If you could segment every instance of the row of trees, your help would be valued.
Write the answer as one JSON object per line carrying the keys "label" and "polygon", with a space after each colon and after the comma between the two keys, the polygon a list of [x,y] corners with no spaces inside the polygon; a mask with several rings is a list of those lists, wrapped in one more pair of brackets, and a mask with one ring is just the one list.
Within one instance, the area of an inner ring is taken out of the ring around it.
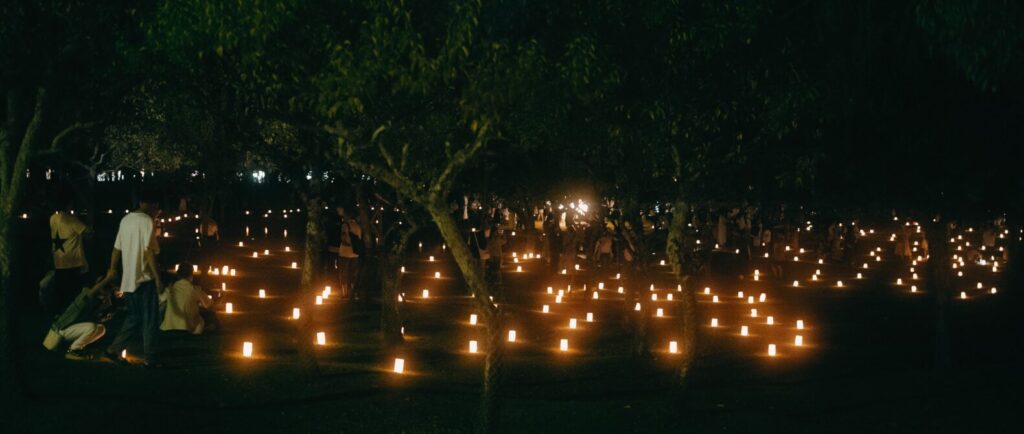
{"label": "row of trees", "polygon": [[[242,170],[260,168],[283,174],[303,200],[308,219],[302,287],[313,284],[323,241],[319,220],[327,190],[322,175],[328,172],[358,188],[360,202],[374,196],[402,209],[405,226],[378,239],[368,231],[366,241],[379,265],[385,304],[382,324],[388,345],[401,343],[395,293],[406,244],[413,232],[429,223],[450,248],[488,330],[480,427],[494,426],[503,346],[503,315],[447,207],[453,191],[472,184],[526,202],[543,196],[549,187],[583,177],[603,195],[619,197],[632,212],[654,199],[671,203],[676,210],[667,245],[668,257],[683,289],[681,380],[687,379],[698,347],[693,281],[703,266],[684,227],[690,206],[711,201],[814,200],[833,207],[881,205],[910,196],[912,188],[888,190],[889,196],[864,197],[858,190],[910,179],[899,175],[863,183],[840,168],[850,161],[873,168],[890,151],[930,168],[924,182],[937,181],[952,156],[966,155],[962,141],[939,140],[949,127],[933,127],[942,110],[916,107],[915,98],[951,87],[961,101],[1020,115],[1020,8],[1011,2],[871,1],[856,4],[781,0],[741,2],[667,0],[639,7],[630,1],[602,0],[573,5],[522,0],[421,2],[392,0],[299,0],[102,2],[66,0],[49,2],[7,1],[0,11],[0,91],[5,97],[0,157],[0,320],[5,391],[16,390],[11,309],[11,223],[22,201],[24,172],[45,154],[92,172],[105,165],[174,173],[203,172],[203,212],[208,215]],[[935,196],[914,196],[929,211],[950,203],[946,198],[993,199],[969,195],[957,185],[942,183]],[[318,366],[307,339],[297,339],[304,365],[314,377]],[[894,106],[921,110],[925,114],[889,119],[878,115]],[[939,143],[940,157],[919,156]],[[527,167],[510,167],[495,161],[526,161]],[[1020,177],[1000,180],[1020,186]],[[310,328],[308,315],[298,327]]]}

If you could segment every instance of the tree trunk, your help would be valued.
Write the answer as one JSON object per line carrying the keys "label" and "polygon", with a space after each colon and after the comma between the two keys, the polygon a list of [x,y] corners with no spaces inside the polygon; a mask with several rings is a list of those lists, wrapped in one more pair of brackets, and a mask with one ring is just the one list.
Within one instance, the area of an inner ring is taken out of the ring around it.
{"label": "tree trunk", "polygon": [[[6,410],[13,410],[7,406],[19,404],[24,391],[15,357],[16,353],[15,342],[15,320],[12,307],[14,300],[10,269],[10,255],[15,243],[9,238],[13,215],[0,211],[0,292],[0,336],[0,392],[0,397],[3,401],[2,407]],[[11,411],[10,415],[17,415],[17,411]]]}
{"label": "tree trunk", "polygon": [[448,246],[472,294],[487,328],[487,344],[478,431],[489,432],[494,430],[498,417],[500,394],[500,379],[503,363],[504,345],[503,332],[503,316],[500,310],[491,300],[492,291],[485,282],[477,259],[473,257],[447,207],[440,199],[426,204],[427,210]]}
{"label": "tree trunk", "polygon": [[680,386],[684,386],[692,364],[697,354],[697,331],[699,326],[697,322],[697,302],[692,283],[693,275],[689,272],[692,268],[684,267],[685,238],[685,231],[689,205],[681,200],[676,200],[673,207],[673,216],[668,235],[666,246],[666,253],[676,279],[683,291],[680,299],[682,347],[682,352],[677,373],[677,381]]}
{"label": "tree trunk", "polygon": [[297,345],[301,364],[306,374],[311,380],[316,378],[320,372],[313,342],[315,332],[313,327],[314,315],[316,310],[314,285],[320,269],[320,255],[324,241],[321,218],[323,210],[323,200],[318,196],[309,195],[305,200],[307,219],[302,274],[295,305],[301,309],[301,313],[297,326]]}
{"label": "tree trunk", "polygon": [[942,373],[951,368],[948,315],[953,289],[953,276],[950,261],[947,224],[942,220],[936,222],[932,219],[926,218],[925,234],[929,242],[928,277],[928,284],[929,292],[935,303],[935,335],[934,368]]}

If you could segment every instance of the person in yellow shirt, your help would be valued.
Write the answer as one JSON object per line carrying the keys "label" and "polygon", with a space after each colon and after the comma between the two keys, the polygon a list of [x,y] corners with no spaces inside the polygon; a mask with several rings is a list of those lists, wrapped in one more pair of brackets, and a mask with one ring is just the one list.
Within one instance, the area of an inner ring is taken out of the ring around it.
{"label": "person in yellow shirt", "polygon": [[48,297],[43,297],[44,308],[51,313],[61,313],[79,293],[83,284],[82,277],[84,273],[88,272],[88,265],[84,251],[84,238],[91,235],[91,230],[77,217],[73,213],[73,199],[66,199],[60,210],[53,214],[49,220],[52,258],[54,266],[54,288]]}

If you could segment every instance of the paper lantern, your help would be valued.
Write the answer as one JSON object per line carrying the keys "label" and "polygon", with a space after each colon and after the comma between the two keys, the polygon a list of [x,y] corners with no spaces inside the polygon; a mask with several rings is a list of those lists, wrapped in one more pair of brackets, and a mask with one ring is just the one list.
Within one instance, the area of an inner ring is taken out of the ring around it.
{"label": "paper lantern", "polygon": [[400,269],[401,274],[406,272],[406,269],[403,265]]}
{"label": "paper lantern", "polygon": [[737,294],[737,298],[743,298],[744,296],[744,295],[743,291],[739,291]]}
{"label": "paper lantern", "polygon": [[656,301],[658,300],[658,296],[655,292],[654,294],[651,294],[651,299],[652,301]]}
{"label": "paper lantern", "polygon": [[656,312],[656,316],[659,317],[663,317],[664,315],[663,308],[657,308]]}
{"label": "paper lantern", "polygon": [[516,267],[516,272],[522,272],[523,270],[521,265]]}
{"label": "paper lantern", "polygon": [[222,282],[221,287],[221,291],[226,291],[226,283]]}
{"label": "paper lantern", "polygon": [[264,289],[260,289],[258,295],[258,297],[262,299],[266,298],[266,290]]}
{"label": "paper lantern", "polygon": [[579,264],[575,264],[574,267],[575,270],[578,271],[580,270],[580,266]]}
{"label": "paper lantern", "polygon": [[569,343],[568,339],[560,339],[560,351],[565,352],[569,351]]}
{"label": "paper lantern", "polygon": [[912,285],[911,287],[911,291],[912,293],[916,293],[917,292],[917,288],[916,285]]}
{"label": "paper lantern", "polygon": [[394,361],[393,372],[400,374],[402,374],[404,371],[405,364],[405,360],[401,358],[395,358]]}
{"label": "paper lantern", "polygon": [[599,299],[599,293],[595,291],[595,292],[592,293],[592,299],[596,300]]}
{"label": "paper lantern", "polygon": [[570,318],[569,323],[569,328],[572,329],[576,329],[577,327],[577,322],[576,318]]}
{"label": "paper lantern", "polygon": [[439,279],[441,278],[441,274],[440,271],[435,271],[434,276],[435,279]]}
{"label": "paper lantern", "polygon": [[749,305],[754,303],[754,297],[751,295],[750,297],[749,295],[747,301]]}
{"label": "paper lantern", "polygon": [[593,322],[593,320],[594,316],[592,312],[587,312],[586,317],[586,321],[589,322]]}
{"label": "paper lantern", "polygon": [[225,304],[225,313],[229,314],[233,313],[233,304],[229,302]]}
{"label": "paper lantern", "polygon": [[252,257],[254,258],[258,258],[258,252],[254,251],[253,253],[252,251]]}
{"label": "paper lantern", "polygon": [[966,299],[967,297],[967,296],[966,292],[962,291],[961,290],[960,297],[962,299]]}
{"label": "paper lantern", "polygon": [[321,346],[325,346],[326,344],[326,336],[325,332],[321,331],[316,333],[316,339],[317,345]]}
{"label": "paper lantern", "polygon": [[615,277],[616,280],[621,279],[621,273],[617,273]]}
{"label": "paper lantern", "polygon": [[221,274],[226,275],[228,275],[229,271],[229,267],[225,265],[226,266],[223,266],[221,270]]}
{"label": "paper lantern", "polygon": [[549,305],[546,304],[542,306],[542,312],[544,313],[548,313],[550,312],[550,308]]}
{"label": "paper lantern", "polygon": [[556,296],[555,301],[556,304],[561,304],[562,300],[562,296],[561,295],[557,295],[559,296]]}
{"label": "paper lantern", "polygon": [[748,326],[742,324],[740,332],[741,336],[747,336],[749,335],[749,331]]}
{"label": "paper lantern", "polygon": [[669,346],[669,352],[673,354],[679,353],[678,352],[678,345],[677,341],[670,341]]}
{"label": "paper lantern", "polygon": [[598,284],[598,288],[599,290],[603,290],[605,285],[604,286],[604,282],[599,282]]}
{"label": "paper lantern", "polygon": [[620,286],[617,288],[617,292],[620,294],[624,294],[624,287]]}
{"label": "paper lantern", "polygon": [[672,293],[668,293],[666,298],[667,298],[668,301],[673,301],[673,295]]}
{"label": "paper lantern", "polygon": [[793,287],[797,287],[799,286],[799,282],[796,280],[794,280],[792,284]]}
{"label": "paper lantern", "polygon": [[[559,289],[557,293],[558,298],[559,297],[564,296],[565,292],[563,289]],[[571,286],[570,284],[570,288],[571,290]]]}
{"label": "paper lantern", "polygon": [[297,269],[298,267],[298,266],[297,262],[292,262],[291,264],[291,268],[293,269]]}
{"label": "paper lantern", "polygon": [[239,247],[244,247],[244,243],[243,241],[239,241],[238,246]]}
{"label": "paper lantern", "polygon": [[477,353],[478,347],[477,341],[475,340],[470,340],[469,343],[469,352],[472,353]]}
{"label": "paper lantern", "polygon": [[516,342],[517,335],[516,330],[509,330],[508,333],[508,342]]}
{"label": "paper lantern", "polygon": [[289,246],[286,246],[285,248],[285,252],[289,252],[291,251]]}
{"label": "paper lantern", "polygon": [[719,297],[716,295],[712,297],[714,298],[712,299],[713,303],[718,303],[719,301]]}
{"label": "paper lantern", "polygon": [[766,324],[769,325],[774,325],[774,320],[773,316],[767,316],[766,319]]}
{"label": "paper lantern", "polygon": [[552,294],[553,292],[553,288],[549,286],[548,288],[547,286],[547,294]]}
{"label": "paper lantern", "polygon": [[777,353],[776,352],[776,345],[774,344],[769,344],[768,347],[768,355],[772,357],[775,357]]}
{"label": "paper lantern", "polygon": [[319,295],[315,297],[315,304],[318,305],[322,305],[323,303],[323,297]]}
{"label": "paper lantern", "polygon": [[198,269],[198,265],[193,265],[193,272],[194,274],[199,272]]}
{"label": "paper lantern", "polygon": [[978,289],[982,289],[983,287],[981,282],[977,282],[976,287]]}
{"label": "paper lantern", "polygon": [[469,319],[469,323],[472,325],[476,325],[477,323],[477,318],[478,320],[477,314],[471,314]]}
{"label": "paper lantern", "polygon": [[300,317],[300,310],[298,307],[294,307],[292,311],[292,319],[299,319]]}
{"label": "paper lantern", "polygon": [[[248,341],[244,341],[243,344],[242,355],[247,358],[251,358],[253,354],[253,343]],[[123,353],[122,356],[124,355]]]}
{"label": "paper lantern", "polygon": [[712,290],[708,287],[705,287],[704,289],[704,293],[705,295],[709,295],[711,291]]}
{"label": "paper lantern", "polygon": [[803,344],[803,337],[800,335],[796,335],[795,338],[794,342],[795,346],[802,346]]}
{"label": "paper lantern", "polygon": [[718,327],[718,319],[716,318],[712,318],[710,324],[711,327]]}
{"label": "paper lantern", "polygon": [[429,257],[428,261],[430,262],[434,262],[435,260],[434,256],[429,256]]}
{"label": "paper lantern", "polygon": [[429,289],[423,289],[422,292],[422,298],[427,299],[429,298]]}
{"label": "paper lantern", "polygon": [[804,321],[802,320],[797,320],[796,325],[797,329],[804,329]]}
{"label": "paper lantern", "polygon": [[843,283],[840,279],[837,283],[837,287],[838,287],[842,288],[843,287]]}
{"label": "paper lantern", "polygon": [[635,302],[634,310],[636,311],[640,311],[641,309],[641,305],[638,301],[636,304]]}
{"label": "paper lantern", "polygon": [[660,262],[660,266],[661,264],[662,266],[666,265],[666,261],[665,260],[661,260]]}
{"label": "paper lantern", "polygon": [[760,293],[759,298],[759,302],[763,302],[762,303],[766,301],[766,294],[764,293]]}

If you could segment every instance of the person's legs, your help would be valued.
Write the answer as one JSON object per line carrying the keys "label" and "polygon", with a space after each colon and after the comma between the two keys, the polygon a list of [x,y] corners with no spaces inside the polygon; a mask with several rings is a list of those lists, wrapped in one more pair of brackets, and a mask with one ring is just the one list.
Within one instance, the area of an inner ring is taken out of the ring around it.
{"label": "person's legs", "polygon": [[140,311],[144,354],[147,362],[151,362],[156,361],[154,357],[158,348],[159,326],[161,318],[159,314],[159,301],[154,282],[150,281],[140,285],[136,292],[140,297]]}
{"label": "person's legs", "polygon": [[83,322],[70,325],[58,333],[65,339],[72,341],[69,350],[74,351],[80,350],[92,343],[98,340],[104,335],[106,330],[104,325],[90,322]]}
{"label": "person's legs", "polygon": [[106,351],[111,355],[119,355],[127,346],[128,341],[138,332],[142,323],[139,308],[138,292],[134,293],[128,293],[124,295],[125,302],[127,309],[127,315],[118,333],[111,344]]}

